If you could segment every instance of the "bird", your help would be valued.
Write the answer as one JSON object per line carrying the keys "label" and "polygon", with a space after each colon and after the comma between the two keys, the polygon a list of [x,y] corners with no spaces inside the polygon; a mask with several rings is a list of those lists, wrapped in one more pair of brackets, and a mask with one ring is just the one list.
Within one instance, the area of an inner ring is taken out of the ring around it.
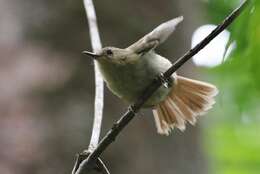
{"label": "bird", "polygon": [[[136,42],[126,48],[120,48],[108,46],[101,49],[96,52],[83,51],[84,54],[90,56],[95,60],[106,84],[110,91],[121,99],[132,105],[144,92],[151,83],[159,74],[163,73],[172,66],[172,63],[166,58],[156,53],[155,50],[159,45],[166,41],[169,36],[174,32],[178,24],[183,21],[183,16],[179,16],[161,24]],[[217,95],[218,91],[217,87],[209,83],[191,79],[178,75],[175,72],[170,78],[167,86],[161,86],[143,105],[144,108],[151,108],[154,118],[157,132],[162,135],[168,135],[176,128],[184,132],[187,123],[195,125],[198,117],[206,113],[210,109],[211,109],[215,101],[214,97]]]}

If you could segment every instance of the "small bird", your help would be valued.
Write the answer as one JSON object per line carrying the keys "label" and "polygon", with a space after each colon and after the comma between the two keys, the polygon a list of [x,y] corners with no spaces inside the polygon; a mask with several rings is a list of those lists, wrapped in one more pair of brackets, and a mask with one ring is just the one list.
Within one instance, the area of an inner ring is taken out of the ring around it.
{"label": "small bird", "polygon": [[[154,49],[166,40],[173,32],[178,24],[184,19],[180,16],[161,24],[152,31],[136,42],[128,47],[123,49],[112,47],[105,47],[95,53],[84,51],[83,53],[95,59],[102,74],[104,80],[111,91],[117,96],[123,100],[131,104],[135,102],[140,97],[144,91],[159,74],[164,72],[173,65],[168,59],[167,59],[156,53]],[[193,125],[194,125],[198,116],[204,114],[207,110],[211,109],[213,104],[215,103],[214,98],[218,92],[217,88],[213,85],[203,82],[186,78],[178,75],[175,72],[171,77],[168,87],[161,86],[148,100],[143,106],[151,108],[153,113],[158,134],[167,135],[176,127],[184,132],[186,121]]]}

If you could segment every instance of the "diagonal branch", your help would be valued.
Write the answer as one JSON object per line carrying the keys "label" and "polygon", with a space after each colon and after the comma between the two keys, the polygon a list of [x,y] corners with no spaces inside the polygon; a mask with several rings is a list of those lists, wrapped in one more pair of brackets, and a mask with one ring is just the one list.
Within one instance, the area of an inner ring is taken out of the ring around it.
{"label": "diagonal branch", "polygon": [[96,149],[87,156],[85,160],[82,161],[76,173],[76,174],[80,174],[87,173],[92,165],[97,161],[99,157],[106,149],[115,139],[122,130],[134,117],[136,113],[140,110],[143,105],[147,100],[161,85],[165,84],[172,74],[181,67],[184,63],[190,59],[201,50],[208,44],[219,34],[229,26],[240,14],[249,2],[249,0],[246,0],[236,9],[214,30],[203,40],[197,45],[192,49],[190,50],[180,58],[164,73],[159,75],[147,88],[144,92],[142,96],[138,99],[136,103],[130,106],[129,106],[128,110],[114,125],[107,133],[98,145]]}

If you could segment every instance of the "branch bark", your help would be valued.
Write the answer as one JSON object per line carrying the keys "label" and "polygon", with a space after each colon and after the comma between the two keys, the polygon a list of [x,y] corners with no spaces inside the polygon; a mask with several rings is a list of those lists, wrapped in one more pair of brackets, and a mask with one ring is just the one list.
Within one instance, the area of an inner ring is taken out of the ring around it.
{"label": "branch bark", "polygon": [[161,85],[166,84],[171,75],[177,70],[186,62],[190,59],[201,50],[208,44],[218,35],[230,25],[240,14],[243,10],[248,4],[250,0],[246,0],[236,9],[220,24],[208,36],[192,49],[190,50],[175,62],[165,73],[159,75],[154,80],[147,88],[144,92],[142,96],[137,100],[135,104],[129,106],[127,111],[113,126],[107,133],[94,150],[83,160],[79,166],[78,171],[77,169],[76,174],[80,174],[87,173],[92,165],[95,164],[99,157],[106,149],[116,138],[117,136],[123,129],[134,117],[136,113],[140,110],[142,106],[147,100]]}
{"label": "branch bark", "polygon": [[[82,153],[77,155],[77,158],[74,166],[72,172],[72,174],[74,174],[77,170],[81,162],[98,146],[101,129],[103,115],[104,95],[104,84],[101,73],[99,69],[96,61],[94,60],[95,82],[95,95],[94,114],[94,118],[92,132],[90,142],[88,148]],[[87,17],[89,27],[89,31],[93,52],[96,52],[102,48],[97,22],[95,10],[92,0],[84,0],[83,2]],[[95,165],[96,169],[102,172],[102,173],[109,174],[109,172],[107,168],[100,158],[98,159],[96,164]]]}
{"label": "branch bark", "polygon": [[[103,111],[104,91],[104,85],[103,81],[102,76],[95,60],[94,59],[95,75],[95,85],[96,89],[95,94],[94,118],[92,133],[92,134],[88,150],[91,151],[97,147],[99,140],[101,128]],[[89,31],[91,40],[91,44],[94,52],[96,52],[102,48],[101,42],[98,29],[96,15],[94,7],[92,0],[84,0],[84,6],[86,11],[89,27]]]}

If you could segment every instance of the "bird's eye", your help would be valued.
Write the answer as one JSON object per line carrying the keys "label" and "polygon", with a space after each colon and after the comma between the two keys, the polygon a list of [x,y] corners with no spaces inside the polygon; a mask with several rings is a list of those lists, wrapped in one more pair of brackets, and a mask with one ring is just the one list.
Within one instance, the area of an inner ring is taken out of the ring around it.
{"label": "bird's eye", "polygon": [[106,54],[110,56],[110,55],[114,55],[113,54],[112,50],[108,49],[106,52]]}

